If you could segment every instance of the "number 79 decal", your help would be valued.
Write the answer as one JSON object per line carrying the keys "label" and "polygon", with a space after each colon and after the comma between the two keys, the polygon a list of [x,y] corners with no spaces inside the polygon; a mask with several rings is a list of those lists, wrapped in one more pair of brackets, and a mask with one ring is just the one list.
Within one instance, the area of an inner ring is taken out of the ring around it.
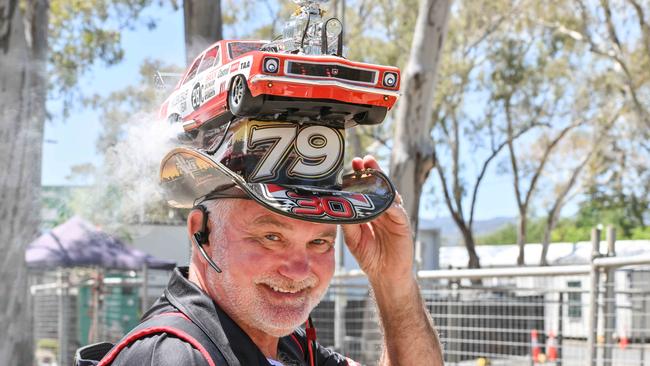
{"label": "number 79 decal", "polygon": [[271,143],[266,152],[251,175],[250,182],[269,179],[275,177],[279,168],[283,166],[290,153],[294,150],[296,157],[292,163],[287,169],[287,175],[304,178],[318,178],[327,176],[336,170],[342,160],[344,151],[344,142],[342,134],[336,129],[323,126],[314,125],[301,128],[297,125],[284,124],[272,126],[253,126],[250,131],[248,141],[249,148],[253,149],[260,145]]}

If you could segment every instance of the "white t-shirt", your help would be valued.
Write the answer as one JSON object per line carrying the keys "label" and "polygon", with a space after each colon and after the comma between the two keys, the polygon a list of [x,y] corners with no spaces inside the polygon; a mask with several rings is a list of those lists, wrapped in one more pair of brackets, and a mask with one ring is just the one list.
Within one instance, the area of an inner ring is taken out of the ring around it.
{"label": "white t-shirt", "polygon": [[267,359],[272,366],[284,366],[281,362],[274,360],[270,358],[267,358]]}

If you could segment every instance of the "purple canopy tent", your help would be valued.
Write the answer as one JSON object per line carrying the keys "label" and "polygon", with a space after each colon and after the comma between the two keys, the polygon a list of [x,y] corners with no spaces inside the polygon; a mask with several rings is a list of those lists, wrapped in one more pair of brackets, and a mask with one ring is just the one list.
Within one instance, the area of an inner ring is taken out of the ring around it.
{"label": "purple canopy tent", "polygon": [[79,217],[75,217],[45,233],[28,245],[25,255],[26,265],[33,270],[58,270],[58,320],[59,360],[60,364],[68,364],[68,334],[66,326],[69,322],[64,307],[64,300],[67,295],[69,284],[64,284],[68,279],[63,268],[82,267],[91,267],[95,269],[92,306],[92,318],[91,333],[95,339],[99,322],[99,303],[100,287],[103,282],[103,270],[142,270],[142,302],[143,312],[147,307],[148,269],[171,270],[175,266],[175,262],[156,258],[142,251],[127,246],[118,239],[100,230],[92,224]]}
{"label": "purple canopy tent", "polygon": [[118,239],[98,229],[94,225],[76,216],[46,233],[28,245],[25,256],[28,268],[38,269],[53,269],[63,267],[98,267],[107,269],[140,270],[144,268],[157,269],[171,269],[175,266],[175,262],[156,258],[139,250],[126,246]]}

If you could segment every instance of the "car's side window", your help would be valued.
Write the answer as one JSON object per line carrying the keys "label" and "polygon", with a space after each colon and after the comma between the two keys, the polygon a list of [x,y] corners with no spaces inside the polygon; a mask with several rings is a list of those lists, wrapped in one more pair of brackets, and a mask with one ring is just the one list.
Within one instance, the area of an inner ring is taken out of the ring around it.
{"label": "car's side window", "polygon": [[216,46],[206,52],[200,65],[198,70],[198,74],[210,68],[215,65],[218,65],[219,61],[219,46]]}
{"label": "car's side window", "polygon": [[197,58],[193,64],[192,65],[183,83],[185,84],[186,83],[190,80],[194,78],[196,76],[199,64],[200,64],[201,58]]}

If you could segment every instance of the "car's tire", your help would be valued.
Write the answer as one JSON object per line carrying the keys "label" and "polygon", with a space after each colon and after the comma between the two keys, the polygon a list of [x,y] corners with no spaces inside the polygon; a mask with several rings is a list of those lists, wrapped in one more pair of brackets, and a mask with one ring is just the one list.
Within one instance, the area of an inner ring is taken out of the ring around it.
{"label": "car's tire", "polygon": [[228,95],[228,106],[232,114],[239,117],[255,116],[260,111],[263,103],[262,96],[253,97],[248,87],[246,79],[243,75],[236,75],[231,82]]}
{"label": "car's tire", "polygon": [[374,106],[371,109],[359,116],[353,119],[360,125],[372,125],[379,124],[385,119],[387,112],[387,108]]}

